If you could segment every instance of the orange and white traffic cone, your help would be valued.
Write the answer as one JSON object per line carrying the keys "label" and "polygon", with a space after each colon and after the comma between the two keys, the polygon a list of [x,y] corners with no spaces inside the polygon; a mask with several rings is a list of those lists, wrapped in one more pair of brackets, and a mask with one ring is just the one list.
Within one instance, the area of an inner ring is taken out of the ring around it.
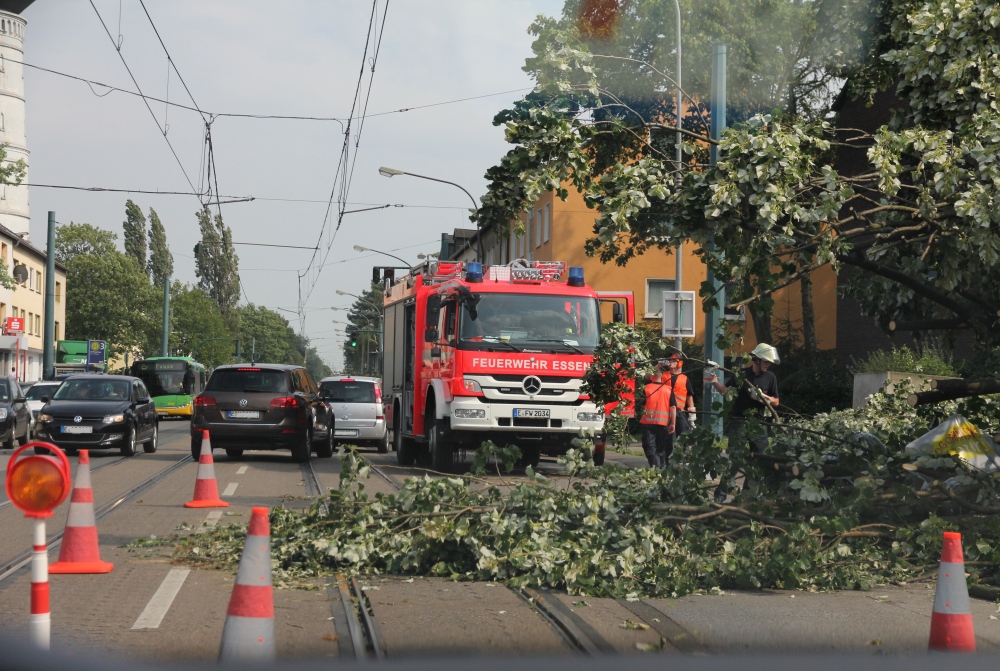
{"label": "orange and white traffic cone", "polygon": [[214,469],[214,463],[210,441],[209,430],[204,430],[203,437],[199,459],[199,463],[193,499],[183,505],[189,508],[201,508],[228,507],[230,503],[220,500]]}
{"label": "orange and white traffic cone", "polygon": [[275,658],[274,612],[271,569],[269,512],[267,507],[253,507],[247,535],[227,613],[219,655],[219,661],[248,660],[271,660]]}
{"label": "orange and white traffic cone", "polygon": [[964,559],[961,541],[961,534],[956,532],[944,532],[944,538],[941,561],[932,615],[928,650],[958,652],[976,652],[975,637],[964,567]]}
{"label": "orange and white traffic cone", "polygon": [[61,544],[58,562],[49,566],[49,574],[101,574],[111,572],[114,563],[101,561],[93,502],[94,498],[91,484],[89,450],[79,450],[78,466],[66,524]]}

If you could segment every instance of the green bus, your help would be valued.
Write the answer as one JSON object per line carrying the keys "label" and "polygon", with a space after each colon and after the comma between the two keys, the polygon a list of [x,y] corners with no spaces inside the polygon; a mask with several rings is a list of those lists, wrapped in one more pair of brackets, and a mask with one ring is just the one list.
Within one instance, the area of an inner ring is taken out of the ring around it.
{"label": "green bus", "polygon": [[192,401],[204,388],[209,376],[205,366],[189,357],[153,357],[134,362],[131,367],[132,376],[140,378],[145,384],[153,398],[157,413],[161,417],[177,416],[190,418],[193,408]]}

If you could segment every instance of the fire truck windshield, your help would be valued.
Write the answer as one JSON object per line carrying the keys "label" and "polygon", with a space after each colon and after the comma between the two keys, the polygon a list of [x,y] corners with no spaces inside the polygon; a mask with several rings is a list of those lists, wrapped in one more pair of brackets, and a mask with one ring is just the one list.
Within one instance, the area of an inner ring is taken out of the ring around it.
{"label": "fire truck windshield", "polygon": [[561,352],[591,353],[598,343],[600,328],[597,300],[590,298],[541,295],[481,293],[474,319],[468,309],[462,308],[459,329],[459,348],[464,349],[493,349],[498,346],[513,345],[516,349]]}

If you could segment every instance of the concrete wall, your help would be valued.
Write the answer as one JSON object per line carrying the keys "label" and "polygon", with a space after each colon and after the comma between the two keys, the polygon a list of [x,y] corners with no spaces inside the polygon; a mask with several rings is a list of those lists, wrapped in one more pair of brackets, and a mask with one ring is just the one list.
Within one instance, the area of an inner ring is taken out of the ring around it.
{"label": "concrete wall", "polygon": [[933,376],[891,371],[886,372],[860,373],[854,374],[854,383],[852,408],[858,408],[867,403],[869,397],[884,387],[890,392],[904,380],[910,380],[917,391],[930,389],[929,381],[935,379],[960,379],[955,377],[943,376]]}

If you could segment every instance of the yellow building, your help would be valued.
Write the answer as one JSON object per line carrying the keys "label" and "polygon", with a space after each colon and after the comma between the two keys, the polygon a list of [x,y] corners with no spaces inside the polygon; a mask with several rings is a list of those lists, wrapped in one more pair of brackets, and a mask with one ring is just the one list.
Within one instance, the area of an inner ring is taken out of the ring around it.
{"label": "yellow building", "polygon": [[[600,258],[586,256],[585,241],[592,236],[596,211],[587,207],[581,194],[570,186],[567,200],[563,201],[550,191],[534,204],[529,215],[523,215],[524,235],[500,238],[489,231],[482,235],[482,257],[485,263],[506,263],[513,259],[565,261],[569,265],[583,267],[587,283],[600,291],[620,290],[633,292],[636,303],[636,319],[659,331],[661,323],[662,293],[676,289],[676,265],[674,254],[654,248],[630,260],[626,266],[601,263]],[[818,349],[836,348],[836,275],[828,266],[813,272],[813,297]],[[776,292],[772,323],[773,333],[778,333],[784,324],[790,325],[793,332],[801,328],[802,315],[800,282]],[[706,278],[706,268],[696,255],[693,242],[683,245],[681,290],[698,292]],[[743,335],[738,351],[750,351],[756,343],[752,320],[746,319],[733,324]],[[455,260],[475,260],[477,240],[471,239],[448,255]],[[704,342],[705,319],[700,299],[696,298],[696,341]]]}
{"label": "yellow building", "polygon": [[[5,376],[16,365],[19,381],[32,381],[41,379],[42,375],[46,253],[4,226],[0,226],[0,260],[18,283],[13,289],[0,288],[0,322],[5,324],[8,317],[18,317],[23,321],[24,329],[22,336],[0,335],[0,365]],[[53,341],[62,339],[65,328],[65,311],[66,268],[57,262],[55,271],[54,318],[54,327]]]}

